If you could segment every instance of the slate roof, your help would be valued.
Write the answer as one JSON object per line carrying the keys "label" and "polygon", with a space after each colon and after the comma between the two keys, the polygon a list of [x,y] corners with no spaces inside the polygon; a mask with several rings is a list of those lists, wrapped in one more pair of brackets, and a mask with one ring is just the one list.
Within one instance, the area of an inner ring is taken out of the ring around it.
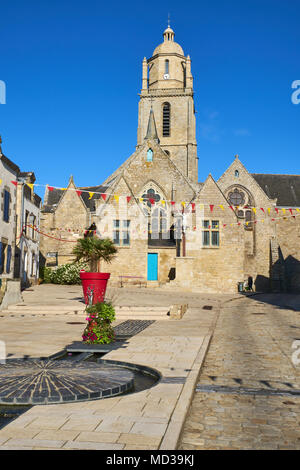
{"label": "slate roof", "polygon": [[5,165],[7,166],[14,172],[18,175],[20,171],[20,168],[8,158],[3,154],[1,154],[1,146],[0,148],[0,158]]}
{"label": "slate roof", "polygon": [[251,174],[270,199],[277,199],[277,206],[292,207],[300,207],[300,175],[293,175],[271,174]]}
{"label": "slate roof", "polygon": [[[105,193],[109,187],[100,185],[99,186],[85,187],[79,187],[75,189],[80,190],[88,192],[82,192],[81,197],[86,207],[90,211],[95,211],[95,200],[100,198],[102,196],[99,194],[94,194],[92,198],[93,199],[89,199],[89,192],[101,193]],[[53,190],[48,192],[47,199],[43,207],[43,212],[53,212],[56,208],[60,201],[65,191],[57,188],[53,188]]]}

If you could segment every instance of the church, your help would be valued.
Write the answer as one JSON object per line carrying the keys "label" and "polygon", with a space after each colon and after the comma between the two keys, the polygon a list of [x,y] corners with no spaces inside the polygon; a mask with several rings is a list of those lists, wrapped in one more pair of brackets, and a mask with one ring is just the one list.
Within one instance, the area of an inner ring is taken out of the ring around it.
{"label": "church", "polygon": [[72,176],[66,188],[47,187],[41,215],[41,231],[48,236],[41,236],[40,249],[43,261],[49,267],[73,261],[72,250],[75,241],[90,227],[95,228],[96,236],[111,238],[118,247],[118,255],[110,265],[101,265],[101,271],[111,273],[111,286],[126,282],[199,292],[222,293],[236,292],[240,283],[252,276],[254,290],[261,292],[300,291],[300,224],[300,175],[250,174],[237,155],[231,165],[217,181],[209,174],[204,182],[198,182],[198,161],[193,80],[190,57],[175,40],[174,30],[169,25],[163,34],[163,42],[154,49],[152,56],[142,61],[142,88],[139,96],[137,140],[136,150],[116,171],[99,186],[77,187]]}

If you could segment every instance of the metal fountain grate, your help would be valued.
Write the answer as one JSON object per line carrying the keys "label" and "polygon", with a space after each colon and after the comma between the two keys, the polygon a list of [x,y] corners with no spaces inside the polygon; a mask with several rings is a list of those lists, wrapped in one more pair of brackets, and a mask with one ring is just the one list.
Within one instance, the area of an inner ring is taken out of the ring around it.
{"label": "metal fountain grate", "polygon": [[127,320],[114,327],[114,330],[117,338],[128,338],[133,336],[139,333],[148,327],[156,321],[154,320]]}

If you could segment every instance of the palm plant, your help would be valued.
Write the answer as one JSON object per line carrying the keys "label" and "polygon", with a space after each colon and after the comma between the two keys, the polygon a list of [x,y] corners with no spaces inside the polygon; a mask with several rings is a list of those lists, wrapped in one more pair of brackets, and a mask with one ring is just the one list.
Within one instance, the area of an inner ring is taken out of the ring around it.
{"label": "palm plant", "polygon": [[73,254],[76,256],[76,261],[82,260],[86,262],[90,265],[91,272],[100,272],[100,261],[102,260],[108,263],[110,263],[116,255],[118,250],[110,238],[101,239],[96,237],[87,237],[78,240],[73,250]]}

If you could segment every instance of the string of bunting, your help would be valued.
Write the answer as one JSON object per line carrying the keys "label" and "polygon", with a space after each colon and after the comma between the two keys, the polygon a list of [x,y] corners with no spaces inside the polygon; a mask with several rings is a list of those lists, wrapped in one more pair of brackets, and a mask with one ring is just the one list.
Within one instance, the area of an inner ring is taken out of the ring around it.
{"label": "string of bunting", "polygon": [[[125,196],[116,194],[108,193],[103,193],[95,191],[90,191],[83,189],[77,190],[73,188],[64,188],[35,183],[33,184],[25,183],[31,188],[29,189],[33,190],[34,186],[47,187],[50,192],[56,189],[63,191],[71,190],[76,192],[80,196],[84,193],[89,193],[89,200],[92,199],[95,194],[100,195],[104,202],[109,197],[113,197],[117,204],[121,198],[125,199],[128,205],[131,200],[142,203],[149,201],[151,205],[155,205],[157,202],[154,198],[150,198],[140,197],[136,198],[132,196]],[[247,205],[243,206],[236,206],[228,205],[228,208],[235,212],[236,210],[241,209],[247,209],[252,210],[255,215],[260,211],[264,214],[271,215],[271,208],[256,207],[252,207]],[[280,210],[284,216],[288,211],[292,216],[294,215],[293,211],[300,213],[300,208],[278,208],[274,208],[278,216]],[[199,206],[203,208],[208,205],[212,214],[214,209],[218,207],[222,210],[225,210],[226,205],[222,204],[206,204],[200,203]],[[177,204],[181,205],[183,210],[190,207],[194,211],[197,203],[191,202],[187,202],[183,201]],[[176,202],[172,200],[166,200],[162,199],[159,201],[164,207],[168,202],[172,206],[176,206]],[[13,180],[12,179],[11,183],[17,187],[18,182]],[[2,182],[0,178],[0,186]]]}
{"label": "string of bunting", "polygon": [[[41,235],[54,239],[61,242],[68,242],[77,243],[77,240],[70,240],[62,238],[55,237],[39,230],[37,227],[29,224],[23,227],[21,234],[18,238],[21,238],[24,233],[25,227],[29,227],[37,232]],[[240,222],[227,224],[221,224],[223,228],[235,226],[240,226],[245,225],[247,226],[252,223],[256,225],[259,221],[263,223],[266,219],[263,219],[250,222],[243,222],[245,223]],[[279,217],[268,219],[274,221],[291,218],[295,219],[298,216],[300,216],[300,212],[299,214],[288,216]],[[96,233],[96,230],[81,230],[79,233],[85,233],[92,232]],[[133,233],[147,233],[146,229],[142,231],[134,230],[133,229]],[[58,230],[71,232],[71,229],[64,229],[56,229]],[[219,225],[215,225],[213,228],[216,229],[220,229]],[[206,230],[202,226],[199,231]],[[196,227],[193,227],[192,231],[196,231]],[[103,230],[103,234],[109,231],[107,230]],[[208,225],[208,229],[212,228],[212,227]],[[164,231],[165,234],[169,231]],[[76,234],[78,234],[77,230]]]}

